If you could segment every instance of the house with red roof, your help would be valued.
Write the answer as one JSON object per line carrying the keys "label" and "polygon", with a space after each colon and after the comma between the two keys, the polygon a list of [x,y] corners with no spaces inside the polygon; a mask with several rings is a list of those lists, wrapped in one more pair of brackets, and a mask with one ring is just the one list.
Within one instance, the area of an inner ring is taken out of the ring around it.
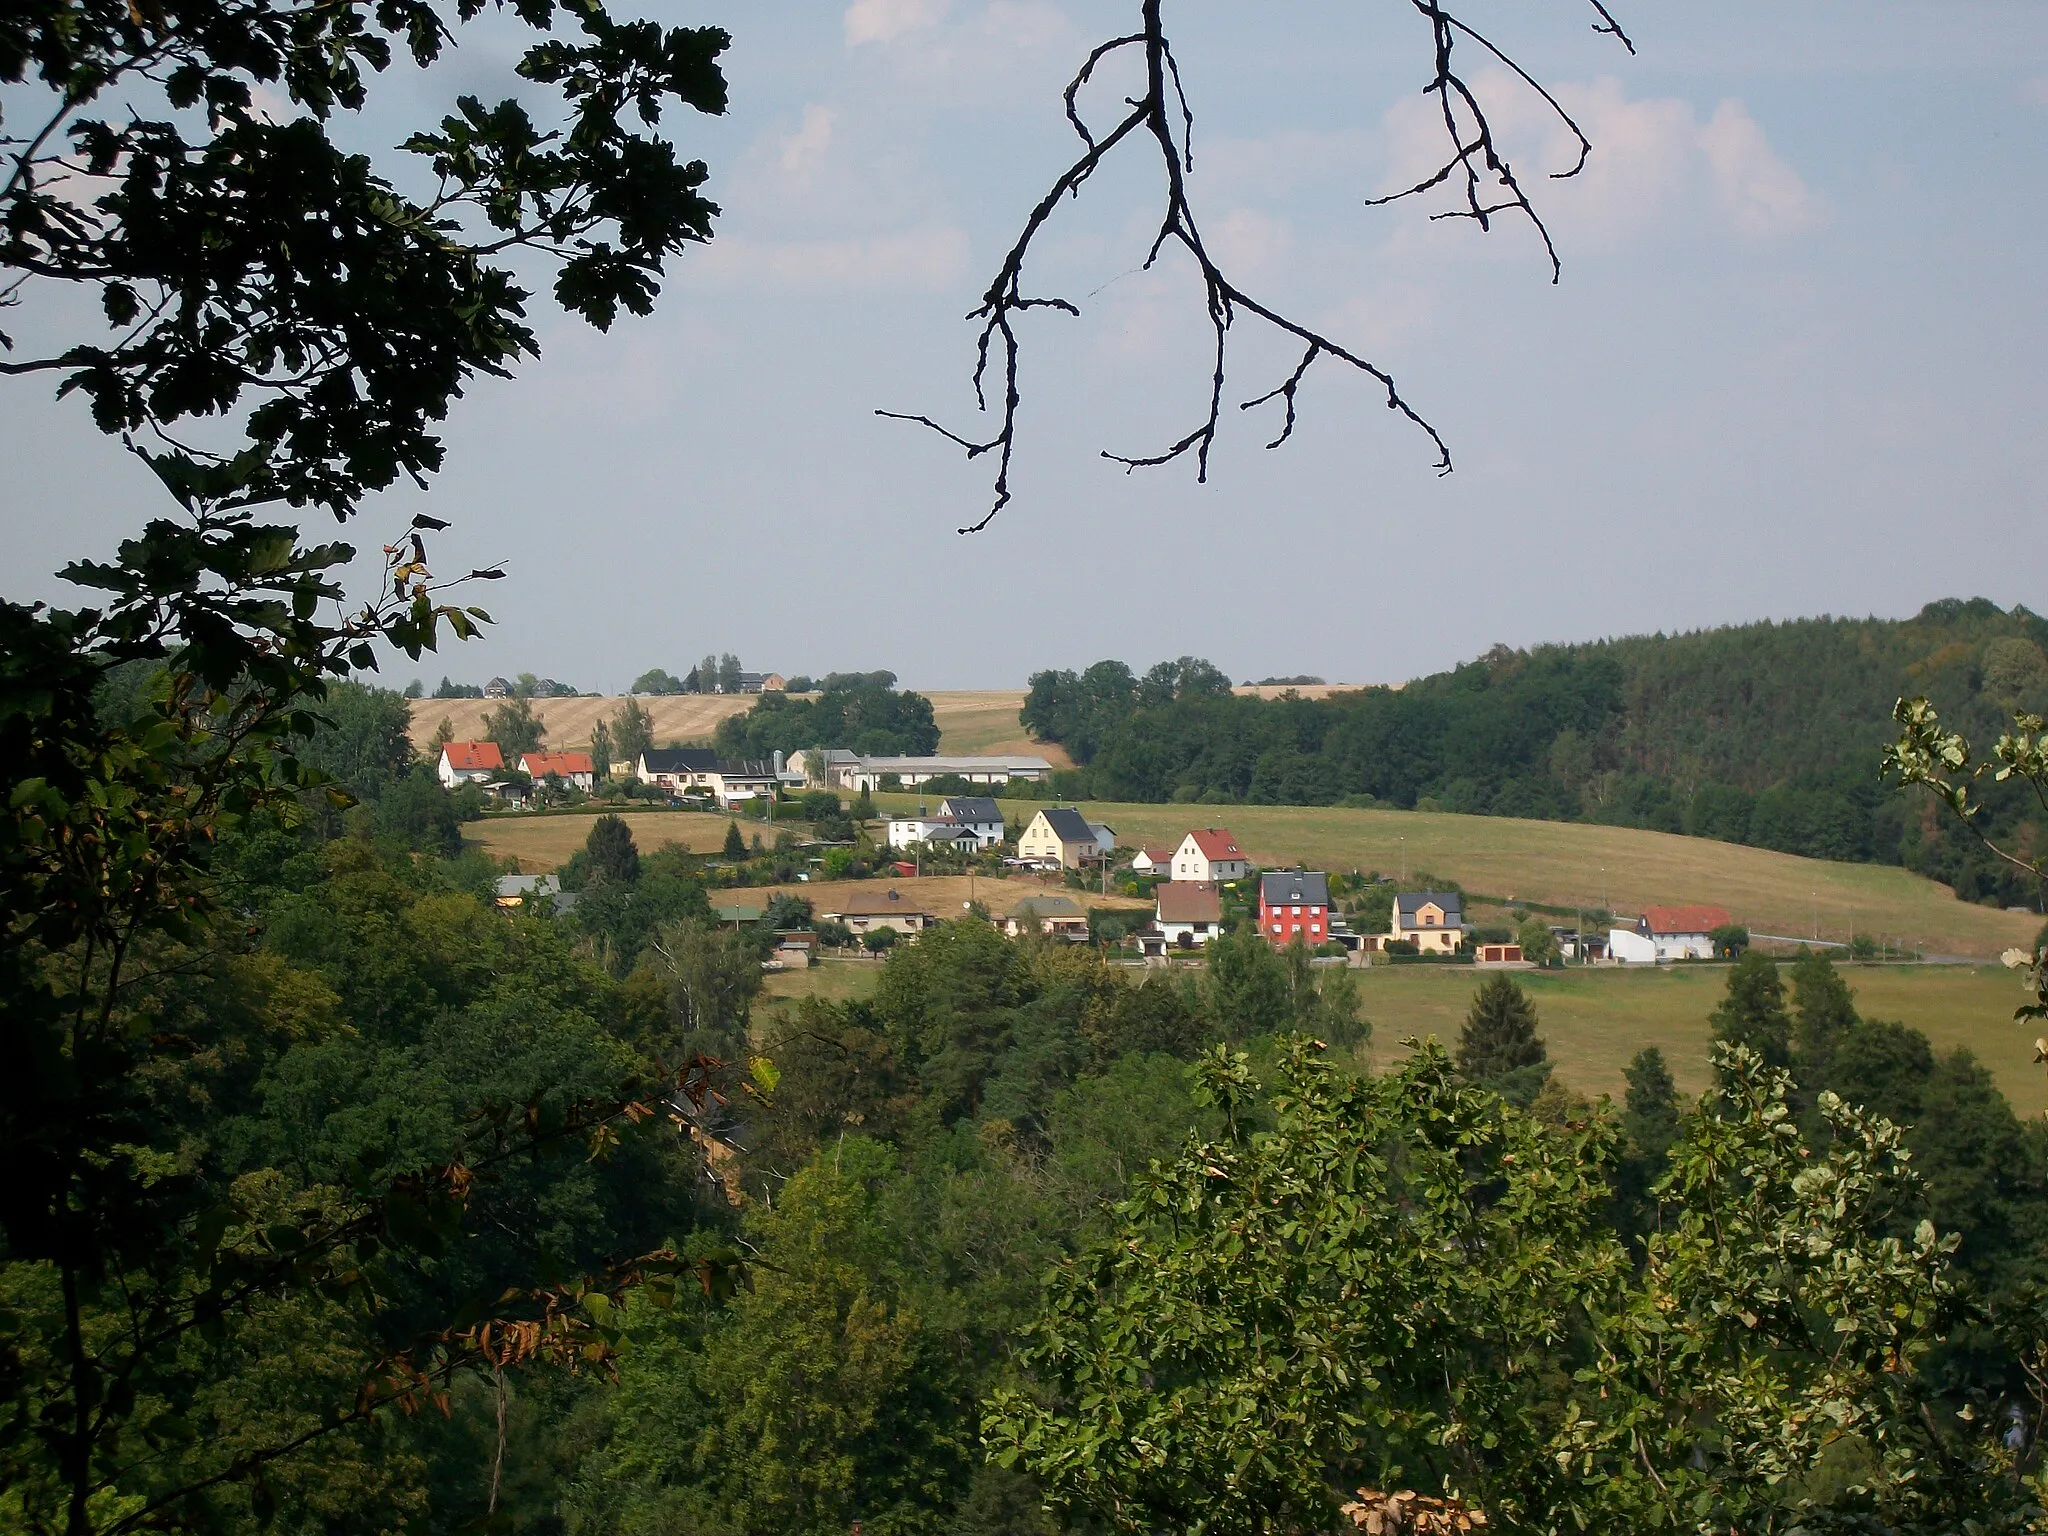
{"label": "house with red roof", "polygon": [[1652,946],[1656,960],[1711,959],[1716,956],[1711,935],[1715,929],[1732,925],[1733,920],[1726,909],[1710,905],[1649,906],[1638,920],[1635,931]]}
{"label": "house with red roof", "polygon": [[1189,832],[1174,852],[1170,877],[1176,881],[1193,881],[1209,883],[1226,882],[1244,878],[1249,873],[1249,860],[1226,828],[1207,828]]}
{"label": "house with red roof", "polygon": [[538,784],[551,776],[566,784],[587,792],[595,786],[595,763],[588,752],[567,752],[533,751],[522,755],[519,768]]}
{"label": "house with red roof", "polygon": [[506,769],[498,744],[490,741],[472,742],[451,742],[443,744],[437,771],[444,788],[453,789],[465,782],[487,783]]}

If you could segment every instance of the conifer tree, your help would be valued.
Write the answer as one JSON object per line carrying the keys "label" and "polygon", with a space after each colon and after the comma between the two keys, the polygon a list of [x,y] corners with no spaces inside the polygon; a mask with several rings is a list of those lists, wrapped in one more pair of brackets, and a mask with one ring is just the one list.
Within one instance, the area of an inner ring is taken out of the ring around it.
{"label": "conifer tree", "polygon": [[1792,967],[1793,1006],[1795,1014],[1794,1053],[1801,1085],[1811,1088],[1824,1084],[1836,1050],[1859,1022],[1852,992],[1824,953],[1804,954]]}
{"label": "conifer tree", "polygon": [[1480,985],[1462,1032],[1456,1059],[1459,1072],[1470,1082],[1491,1088],[1524,1108],[1539,1094],[1550,1069],[1543,1041],[1536,1035],[1537,1015],[1533,1003],[1513,977],[1500,973]]}
{"label": "conifer tree", "polygon": [[640,859],[631,831],[626,822],[617,815],[605,815],[596,819],[586,841],[585,853],[591,874],[619,884],[630,885],[638,881],[640,870]]}
{"label": "conifer tree", "polygon": [[743,858],[747,856],[747,847],[743,836],[735,821],[729,821],[722,852],[726,857]]}
{"label": "conifer tree", "polygon": [[1769,1067],[1784,1068],[1790,1061],[1791,1018],[1786,1008],[1783,988],[1775,961],[1754,950],[1746,952],[1730,969],[1726,995],[1710,1018],[1717,1040],[1755,1050]]}
{"label": "conifer tree", "polygon": [[1626,1089],[1623,1125],[1632,1145],[1661,1158],[1678,1138],[1680,1127],[1680,1109],[1678,1091],[1660,1049],[1653,1046],[1639,1051],[1625,1070]]}

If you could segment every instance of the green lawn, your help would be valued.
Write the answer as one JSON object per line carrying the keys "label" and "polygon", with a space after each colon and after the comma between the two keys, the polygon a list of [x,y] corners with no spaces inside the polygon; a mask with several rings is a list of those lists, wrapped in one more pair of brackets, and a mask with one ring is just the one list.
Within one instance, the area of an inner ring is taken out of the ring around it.
{"label": "green lawn", "polygon": [[[1696,1093],[1707,1083],[1708,1016],[1724,992],[1726,966],[1700,965],[1668,968],[1602,968],[1517,974],[1537,1005],[1543,1034],[1560,1077],[1585,1093],[1622,1096],[1624,1067],[1639,1049],[1653,1044],[1663,1051],[1682,1090]],[[1966,1046],[1988,1065],[2018,1112],[2031,1115],[2048,1110],[2048,1073],[2032,1064],[2032,1032],[2010,1017],[2023,998],[2014,974],[1999,966],[1847,966],[1843,968],[1864,1017],[1895,1019],[1924,1031],[1939,1052]],[[1375,1023],[1374,1056],[1381,1066],[1399,1057],[1402,1037],[1432,1035],[1453,1046],[1480,975],[1466,967],[1376,967],[1360,977],[1366,1015]]]}

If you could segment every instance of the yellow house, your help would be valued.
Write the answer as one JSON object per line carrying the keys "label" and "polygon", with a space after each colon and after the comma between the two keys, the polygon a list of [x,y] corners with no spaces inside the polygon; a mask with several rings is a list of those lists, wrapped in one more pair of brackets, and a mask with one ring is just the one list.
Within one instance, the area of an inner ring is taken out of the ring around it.
{"label": "yellow house", "polygon": [[1039,811],[1018,838],[1018,857],[1047,868],[1078,869],[1100,860],[1113,844],[1107,829],[1093,826],[1076,810],[1069,808],[1054,808]]}
{"label": "yellow house", "polygon": [[1388,939],[1412,941],[1420,953],[1453,953],[1462,946],[1463,938],[1462,896],[1454,892],[1416,892],[1396,895]]}

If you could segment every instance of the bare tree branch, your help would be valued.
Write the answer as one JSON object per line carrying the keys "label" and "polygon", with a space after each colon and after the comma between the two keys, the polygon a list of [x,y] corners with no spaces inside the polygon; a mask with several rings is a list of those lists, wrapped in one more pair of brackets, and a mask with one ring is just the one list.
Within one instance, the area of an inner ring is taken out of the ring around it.
{"label": "bare tree branch", "polygon": [[[1158,156],[1164,184],[1161,219],[1142,266],[1149,271],[1171,247],[1190,259],[1202,281],[1212,344],[1207,408],[1199,423],[1157,453],[1102,455],[1128,470],[1163,465],[1192,453],[1202,483],[1222,423],[1232,327],[1247,315],[1305,345],[1300,360],[1280,384],[1239,404],[1242,412],[1279,400],[1286,414],[1268,449],[1287,443],[1298,424],[1299,390],[1315,362],[1326,356],[1370,377],[1383,391],[1385,403],[1427,436],[1440,473],[1450,473],[1452,458],[1443,437],[1402,394],[1390,371],[1251,296],[1214,259],[1198,226],[1189,191],[1194,117],[1163,21],[1164,0],[1140,0],[1140,30],[1106,40],[1091,50],[1063,94],[1067,119],[1084,148],[1032,210],[979,304],[966,318],[979,323],[972,381],[979,410],[990,413],[988,378],[993,365],[1002,371],[1002,401],[993,432],[985,437],[959,434],[925,414],[878,409],[876,415],[924,426],[963,450],[969,459],[996,455],[993,503],[980,519],[959,529],[962,534],[983,531],[1012,500],[1011,471],[1021,409],[1019,317],[1043,307],[1078,316],[1080,308],[1068,299],[1026,297],[1021,282],[1034,243],[1063,199],[1077,194],[1106,158],[1134,134],[1150,137]],[[1423,94],[1437,96],[1450,152],[1441,167],[1411,187],[1365,203],[1382,206],[1455,184],[1463,204],[1432,217],[1469,219],[1489,231],[1496,216],[1513,213],[1526,219],[1542,240],[1557,282],[1562,265],[1550,233],[1498,145],[1484,107],[1454,64],[1456,43],[1466,39],[1507,70],[1572,134],[1578,145],[1577,161],[1554,177],[1573,177],[1585,166],[1593,144],[1554,95],[1497,43],[1445,8],[1444,0],[1407,0],[1430,27],[1434,68]],[[1143,93],[1127,99],[1128,113],[1100,140],[1084,117],[1078,98],[1103,61],[1128,49],[1141,49],[1145,65]],[[1590,0],[1596,32],[1616,38],[1633,54],[1635,47],[1602,0]]]}

